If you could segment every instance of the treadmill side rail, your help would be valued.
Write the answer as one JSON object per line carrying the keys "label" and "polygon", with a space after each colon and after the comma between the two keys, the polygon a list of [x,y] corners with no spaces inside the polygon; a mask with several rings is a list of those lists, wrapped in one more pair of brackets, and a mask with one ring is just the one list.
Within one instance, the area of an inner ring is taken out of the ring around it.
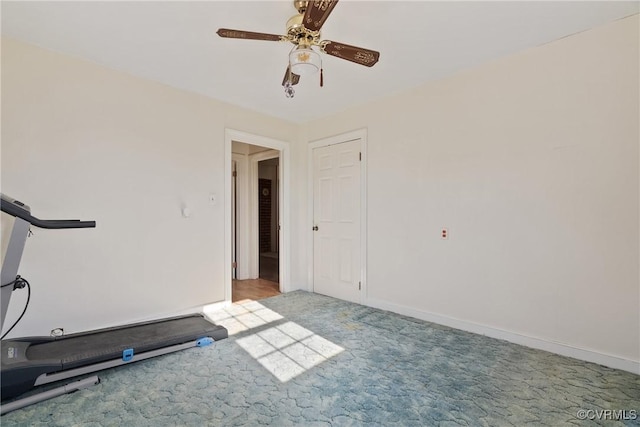
{"label": "treadmill side rail", "polygon": [[56,397],[83,389],[100,383],[98,376],[92,376],[60,387],[10,402],[0,405],[0,415],[3,415],[9,412]]}
{"label": "treadmill side rail", "polygon": [[38,386],[94,372],[127,364],[146,359],[174,352],[198,346],[196,341],[187,343],[181,344],[136,354],[128,361],[123,360],[122,358],[78,368],[54,373],[40,375],[36,380],[34,385]]}

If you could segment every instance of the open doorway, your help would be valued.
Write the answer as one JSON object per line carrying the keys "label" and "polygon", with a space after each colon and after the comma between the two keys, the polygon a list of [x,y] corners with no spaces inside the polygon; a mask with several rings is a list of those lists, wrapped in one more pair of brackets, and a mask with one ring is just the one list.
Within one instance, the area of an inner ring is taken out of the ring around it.
{"label": "open doorway", "polygon": [[281,244],[282,239],[281,226],[282,219],[280,214],[283,205],[281,160],[282,152],[273,148],[233,141],[231,149],[232,153],[231,206],[231,246],[232,272],[231,301],[234,302],[247,299],[256,300],[279,294],[281,290]]}

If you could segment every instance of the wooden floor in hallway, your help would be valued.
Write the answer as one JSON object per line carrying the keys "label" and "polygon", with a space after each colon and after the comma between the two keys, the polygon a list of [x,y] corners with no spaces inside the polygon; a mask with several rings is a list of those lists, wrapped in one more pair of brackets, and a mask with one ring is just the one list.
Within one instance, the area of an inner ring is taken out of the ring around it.
{"label": "wooden floor in hallway", "polygon": [[233,280],[232,285],[232,302],[235,302],[245,300],[257,300],[281,294],[279,293],[279,283],[263,279],[251,279],[249,280]]}

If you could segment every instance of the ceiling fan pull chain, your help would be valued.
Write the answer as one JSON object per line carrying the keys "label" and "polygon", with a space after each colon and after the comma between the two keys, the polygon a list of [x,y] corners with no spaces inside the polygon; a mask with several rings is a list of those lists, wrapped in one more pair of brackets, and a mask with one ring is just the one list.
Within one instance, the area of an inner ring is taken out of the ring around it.
{"label": "ceiling fan pull chain", "polygon": [[320,72],[320,87],[323,87],[323,70],[321,67]]}

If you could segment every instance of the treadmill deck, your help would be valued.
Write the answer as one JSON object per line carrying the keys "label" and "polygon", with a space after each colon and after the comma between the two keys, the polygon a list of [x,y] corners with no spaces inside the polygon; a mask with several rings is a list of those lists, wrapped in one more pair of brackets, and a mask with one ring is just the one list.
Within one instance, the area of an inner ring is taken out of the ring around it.
{"label": "treadmill deck", "polygon": [[134,353],[139,353],[195,340],[205,337],[211,337],[215,340],[227,338],[227,330],[208,321],[201,315],[185,316],[104,329],[58,337],[53,341],[30,345],[26,352],[26,358],[31,361],[42,360],[59,360],[65,370],[122,357],[124,349],[134,349]]}

